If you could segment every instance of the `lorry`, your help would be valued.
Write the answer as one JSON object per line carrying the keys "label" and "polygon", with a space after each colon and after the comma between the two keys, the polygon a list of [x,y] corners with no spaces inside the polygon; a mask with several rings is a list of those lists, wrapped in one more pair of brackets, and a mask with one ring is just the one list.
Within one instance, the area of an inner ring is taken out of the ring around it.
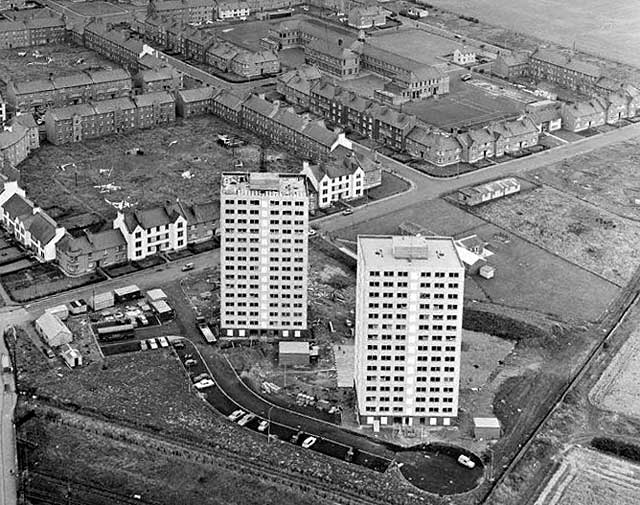
{"label": "lorry", "polygon": [[204,316],[197,316],[196,321],[197,326],[205,340],[209,344],[214,344],[217,340],[214,334],[206,320]]}

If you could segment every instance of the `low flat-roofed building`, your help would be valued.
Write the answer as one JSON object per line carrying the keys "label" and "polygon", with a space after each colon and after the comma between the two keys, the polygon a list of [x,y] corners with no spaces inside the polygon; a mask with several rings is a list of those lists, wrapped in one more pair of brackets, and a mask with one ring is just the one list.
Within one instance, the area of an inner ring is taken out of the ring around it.
{"label": "low flat-roofed building", "polygon": [[500,438],[501,432],[501,425],[499,420],[495,417],[473,417],[474,427],[474,438],[479,439],[488,440]]}
{"label": "low flat-roofed building", "polygon": [[278,362],[280,366],[305,366],[310,364],[310,347],[308,341],[280,341],[279,345]]}

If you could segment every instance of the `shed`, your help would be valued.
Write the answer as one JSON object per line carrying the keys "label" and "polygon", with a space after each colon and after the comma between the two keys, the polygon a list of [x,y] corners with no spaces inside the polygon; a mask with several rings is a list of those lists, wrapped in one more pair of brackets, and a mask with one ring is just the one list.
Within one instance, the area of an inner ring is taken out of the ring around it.
{"label": "shed", "polygon": [[160,321],[165,322],[171,320],[174,316],[174,312],[167,302],[163,300],[159,300],[155,301],[151,301],[150,304],[152,308],[157,315]]}
{"label": "shed", "polygon": [[476,439],[483,439],[487,440],[492,439],[498,439],[501,434],[501,428],[500,421],[495,417],[473,417],[474,425],[474,435]]}
{"label": "shed", "polygon": [[137,299],[141,297],[141,292],[140,288],[136,285],[130,285],[120,288],[114,290],[115,301],[119,303]]}
{"label": "shed", "polygon": [[46,312],[42,316],[35,321],[35,327],[40,335],[49,346],[55,347],[72,342],[72,333],[58,317]]}
{"label": "shed", "polygon": [[153,302],[154,301],[165,300],[167,299],[167,295],[165,293],[162,289],[156,288],[157,289],[153,289],[146,292],[146,297],[149,301]]}
{"label": "shed", "polygon": [[62,357],[69,367],[73,368],[77,366],[81,366],[83,363],[82,355],[80,354],[78,350],[73,348],[67,344],[66,349],[61,353]]}
{"label": "shed", "polygon": [[55,306],[45,310],[45,312],[47,312],[58,317],[59,319],[63,321],[67,319],[69,315],[69,311],[66,305],[62,304],[64,305],[61,305]]}
{"label": "shed", "polygon": [[486,279],[490,279],[494,277],[495,273],[495,266],[487,264],[480,267],[479,271],[479,275],[484,278]]}
{"label": "shed", "polygon": [[279,344],[279,364],[283,366],[300,366],[309,365],[310,359],[310,349],[309,342],[305,341],[281,341]]}
{"label": "shed", "polygon": [[99,311],[114,306],[114,296],[113,292],[109,291],[103,293],[95,294],[89,299],[89,303],[94,311]]}

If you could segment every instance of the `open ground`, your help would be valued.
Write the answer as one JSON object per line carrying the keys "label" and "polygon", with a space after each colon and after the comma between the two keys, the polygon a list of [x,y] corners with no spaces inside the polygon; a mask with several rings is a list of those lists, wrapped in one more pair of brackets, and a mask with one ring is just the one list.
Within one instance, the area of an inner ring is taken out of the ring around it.
{"label": "open ground", "polygon": [[611,362],[590,393],[590,398],[593,403],[601,408],[635,417],[640,419],[640,331],[636,331],[631,335]]}
{"label": "open ground", "polygon": [[62,2],[66,7],[76,13],[86,17],[95,16],[126,14],[127,10],[117,5],[111,3],[100,1],[95,1],[88,3]]}
{"label": "open ground", "polygon": [[626,63],[633,66],[640,66],[640,55],[629,48],[640,46],[640,34],[637,29],[640,19],[640,10],[635,2],[620,2],[612,0],[586,0],[579,2],[560,2],[553,0],[515,0],[508,2],[497,0],[430,0],[430,4],[462,14],[476,17],[483,21],[545,40],[549,40],[567,47],[575,46],[580,50]]}
{"label": "open ground", "polygon": [[[4,83],[0,86],[0,91],[4,94],[8,80],[19,81],[26,81],[48,78],[50,73],[55,76],[66,75],[90,69],[116,69],[121,67],[90,50],[78,45],[68,43],[66,44],[51,44],[34,48],[6,49],[0,50],[0,80]],[[37,58],[33,55],[36,48],[42,56]],[[19,56],[18,52],[27,52],[26,56]]]}
{"label": "open ground", "polygon": [[[117,207],[142,207],[180,200],[186,202],[205,202],[218,200],[218,190],[221,171],[234,169],[235,160],[240,160],[245,170],[254,171],[259,168],[260,146],[257,138],[213,116],[202,116],[159,128],[61,146],[45,144],[21,165],[21,183],[28,195],[62,224],[70,228],[86,226],[86,221],[78,218],[87,214],[107,219],[115,217]],[[301,168],[300,160],[284,152],[267,148],[265,157],[268,169],[273,171],[296,172]],[[234,150],[223,148],[216,143],[216,133],[236,133],[249,143]],[[134,148],[142,148],[144,155],[132,155],[125,152]]]}
{"label": "open ground", "polygon": [[588,449],[574,447],[563,456],[561,464],[536,501],[534,505],[591,505],[626,504],[631,505],[640,501],[640,465],[623,459],[617,458]]}
{"label": "open ground", "polygon": [[444,60],[440,59],[448,54],[452,54],[456,48],[461,46],[459,42],[430,33],[423,30],[415,29],[405,29],[394,31],[381,31],[377,32],[366,41],[371,45],[417,61],[421,63],[430,64],[440,63]]}

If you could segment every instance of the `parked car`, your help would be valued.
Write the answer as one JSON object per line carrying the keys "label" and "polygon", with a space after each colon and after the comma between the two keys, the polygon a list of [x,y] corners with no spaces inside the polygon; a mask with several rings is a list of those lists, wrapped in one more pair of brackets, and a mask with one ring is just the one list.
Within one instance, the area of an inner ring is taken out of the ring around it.
{"label": "parked car", "polygon": [[211,379],[211,378],[208,373],[201,373],[193,378],[193,381],[194,383],[199,382],[204,379]]}
{"label": "parked car", "polygon": [[51,349],[47,347],[43,347],[43,351],[47,358],[51,359],[55,357],[55,355]]}
{"label": "parked car", "polygon": [[238,425],[242,426],[246,426],[250,421],[256,418],[257,417],[253,414],[246,414],[245,416],[241,418],[238,422]]}
{"label": "parked car", "polygon": [[353,214],[353,209],[349,208],[347,209],[346,209],[341,213],[344,215],[349,215]]}
{"label": "parked car", "polygon": [[354,448],[352,447],[350,447],[345,456],[345,460],[348,462],[352,462],[354,458],[355,454]]}
{"label": "parked car", "polygon": [[158,345],[155,340],[156,339],[150,339],[148,340],[149,346],[152,350],[154,350],[158,349]]}
{"label": "parked car", "polygon": [[197,361],[194,359],[188,359],[184,362],[185,366],[193,366],[197,364]]}
{"label": "parked car", "polygon": [[140,343],[140,348],[143,352],[144,351],[148,349],[148,345],[146,341],[144,340],[143,339]]}
{"label": "parked car", "polygon": [[462,74],[461,79],[463,81],[468,81],[472,79],[472,74],[468,73],[463,75]]}
{"label": "parked car", "polygon": [[185,271],[189,271],[194,269],[195,267],[193,262],[189,262],[182,266],[181,270],[184,272]]}
{"label": "parked car", "polygon": [[183,349],[185,346],[184,342],[180,341],[174,341],[173,344],[174,348],[177,349]]}
{"label": "parked car", "polygon": [[458,458],[458,463],[472,470],[475,466],[475,462],[471,460],[467,455],[461,454]]}
{"label": "parked car", "polygon": [[307,438],[303,441],[302,446],[303,448],[307,449],[311,447],[316,443],[317,439],[317,438],[312,436]]}
{"label": "parked car", "polygon": [[299,431],[293,435],[291,439],[291,443],[293,444],[297,444],[298,441],[302,435],[303,434],[302,431]]}
{"label": "parked car", "polygon": [[195,383],[194,386],[197,389],[204,389],[210,387],[215,386],[215,382],[209,378],[203,378],[203,379]]}
{"label": "parked car", "polygon": [[263,432],[268,428],[269,424],[270,423],[266,420],[262,420],[259,424],[257,428],[257,429],[259,432]]}
{"label": "parked car", "polygon": [[243,410],[238,409],[228,416],[228,419],[233,422],[235,422],[242,417],[245,413]]}
{"label": "parked car", "polygon": [[158,337],[159,346],[164,348],[169,347],[169,344],[166,338],[164,337]]}

